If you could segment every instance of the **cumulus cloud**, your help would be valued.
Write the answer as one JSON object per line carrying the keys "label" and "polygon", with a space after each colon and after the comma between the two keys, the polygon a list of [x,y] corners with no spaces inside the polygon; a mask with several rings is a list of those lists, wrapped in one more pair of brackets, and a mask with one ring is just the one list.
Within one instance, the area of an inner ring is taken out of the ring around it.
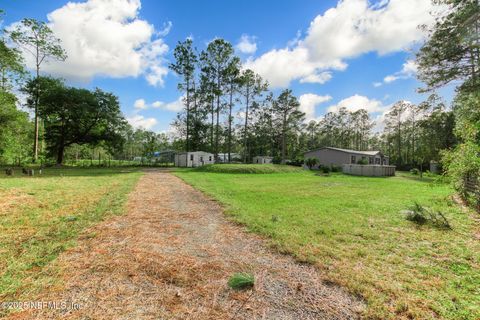
{"label": "cumulus cloud", "polygon": [[177,100],[170,102],[166,103],[161,101],[155,101],[152,103],[148,103],[143,99],[137,99],[134,103],[134,108],[138,110],[145,110],[153,108],[154,109],[159,109],[167,111],[177,112],[181,111],[184,107],[183,102],[183,96],[180,96]]}
{"label": "cumulus cloud", "polygon": [[162,102],[160,101],[156,101],[152,103],[152,107],[155,108],[165,110],[167,111],[178,112],[184,109],[183,98],[183,96],[180,96],[177,100],[167,103]]}
{"label": "cumulus cloud", "polygon": [[159,122],[154,118],[147,118],[142,115],[136,114],[126,118],[129,123],[135,128],[140,129],[144,129],[149,130]]}
{"label": "cumulus cloud", "polygon": [[323,15],[319,15],[312,21],[305,37],[296,41],[295,46],[271,50],[257,58],[247,60],[246,67],[256,71],[269,81],[273,87],[287,87],[293,79],[307,82],[323,71],[332,70],[344,70],[347,66],[345,60],[370,52],[376,52],[381,55],[406,49],[414,43],[423,39],[425,35],[417,27],[423,24],[430,25],[435,21],[429,12],[434,8],[430,0],[388,0],[370,6],[368,0],[340,0],[336,7],[326,11]]}
{"label": "cumulus cloud", "polygon": [[137,109],[143,110],[147,109],[147,106],[144,99],[137,99],[134,103],[134,108]]}
{"label": "cumulus cloud", "polygon": [[163,58],[169,48],[160,37],[165,35],[171,27],[171,23],[165,24],[164,30],[156,31],[153,25],[138,17],[141,6],[140,0],[89,0],[85,2],[69,2],[62,7],[53,11],[47,15],[48,24],[57,38],[62,39],[62,47],[67,51],[68,59],[64,62],[51,62],[45,64],[43,70],[50,73],[70,79],[88,81],[97,76],[112,77],[116,78],[145,76],[149,84],[156,86],[163,86],[164,78],[168,71]]}
{"label": "cumulus cloud", "polygon": [[300,95],[299,100],[300,106],[300,110],[305,113],[305,117],[306,121],[314,120],[315,118],[315,110],[317,106],[323,103],[332,99],[332,97],[328,95],[322,96],[310,93]]}
{"label": "cumulus cloud", "polygon": [[371,99],[365,96],[359,95],[357,94],[350,97],[344,99],[339,102],[335,105],[330,106],[327,110],[330,112],[338,112],[338,109],[345,108],[349,111],[354,112],[359,110],[364,109],[371,113],[385,112],[389,107],[384,105],[381,101],[375,99]]}
{"label": "cumulus cloud", "polygon": [[418,67],[415,61],[413,60],[407,60],[403,65],[401,70],[400,71],[395,73],[396,74],[389,75],[384,78],[384,83],[391,83],[400,79],[406,79],[410,78],[415,77]]}
{"label": "cumulus cloud", "polygon": [[301,79],[300,78],[300,83],[316,83],[321,84],[325,83],[331,79],[333,77],[332,76],[331,72],[322,72],[320,73],[314,73],[305,77]]}
{"label": "cumulus cloud", "polygon": [[255,37],[244,34],[245,35],[242,35],[239,42],[237,43],[236,48],[239,52],[246,54],[253,54],[256,52],[257,48],[256,39]]}

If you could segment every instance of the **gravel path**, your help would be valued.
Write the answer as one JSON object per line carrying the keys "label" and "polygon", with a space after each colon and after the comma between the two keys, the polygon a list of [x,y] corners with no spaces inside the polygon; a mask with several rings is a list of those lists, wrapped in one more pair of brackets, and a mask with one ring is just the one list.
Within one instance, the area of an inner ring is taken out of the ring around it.
{"label": "gravel path", "polygon": [[[57,261],[64,269],[64,286],[58,290],[49,289],[40,300],[70,301],[81,305],[79,310],[32,310],[14,315],[13,318],[26,319],[262,319],[357,319],[364,306],[359,300],[346,293],[343,289],[323,282],[319,271],[312,266],[296,263],[291,257],[275,253],[267,247],[264,240],[245,231],[225,218],[219,205],[168,172],[148,170],[129,197],[127,214],[110,219],[85,232],[77,246],[61,255]],[[228,277],[236,272],[252,272],[256,280],[254,290],[234,291],[227,287]]]}

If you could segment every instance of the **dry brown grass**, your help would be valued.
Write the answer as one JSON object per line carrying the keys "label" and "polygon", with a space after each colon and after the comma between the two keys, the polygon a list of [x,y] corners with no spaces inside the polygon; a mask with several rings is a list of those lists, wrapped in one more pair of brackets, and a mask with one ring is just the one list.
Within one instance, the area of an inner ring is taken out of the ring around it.
{"label": "dry brown grass", "polygon": [[[135,190],[130,196],[127,215],[113,218],[86,231],[78,246],[61,255],[57,263],[63,270],[63,285],[48,288],[41,296],[41,300],[67,300],[82,304],[81,310],[64,312],[56,310],[28,311],[11,316],[20,319],[52,319],[56,318],[75,319],[229,319],[235,315],[235,319],[354,319],[364,307],[362,302],[354,298],[337,286],[324,283],[318,271],[313,266],[297,264],[291,257],[273,253],[259,237],[244,232],[242,228],[227,221],[218,205],[170,174],[159,172],[150,172],[140,180]],[[256,281],[254,291],[234,291],[227,287],[228,278],[235,272],[249,272],[255,275]]]}

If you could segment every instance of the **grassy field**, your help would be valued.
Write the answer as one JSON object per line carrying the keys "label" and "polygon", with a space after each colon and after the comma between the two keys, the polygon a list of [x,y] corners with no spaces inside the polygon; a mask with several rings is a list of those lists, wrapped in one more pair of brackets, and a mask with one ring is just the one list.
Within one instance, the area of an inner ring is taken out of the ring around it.
{"label": "grassy field", "polygon": [[[450,198],[452,191],[449,186],[429,179],[420,180],[407,174],[390,178],[377,178],[359,177],[336,174],[328,176],[317,175],[313,172],[266,174],[237,174],[201,172],[194,170],[182,170],[175,173],[187,182],[222,202],[233,219],[246,225],[249,230],[267,236],[276,249],[293,254],[300,260],[315,263],[324,272],[326,279],[344,286],[350,291],[363,297],[368,305],[365,317],[376,319],[480,319],[480,227],[473,217],[473,213],[462,211]],[[440,210],[447,216],[454,230],[442,230],[426,225],[420,226],[406,219],[400,211],[412,205],[415,201],[425,206]]]}
{"label": "grassy field", "polygon": [[42,176],[24,177],[18,169],[14,177],[5,176],[3,170],[0,175],[0,300],[5,301],[19,300],[24,301],[30,300],[46,285],[57,281],[59,270],[50,264],[62,251],[74,245],[80,233],[86,228],[111,215],[122,213],[122,209],[127,195],[133,188],[141,173],[135,169],[44,169]]}

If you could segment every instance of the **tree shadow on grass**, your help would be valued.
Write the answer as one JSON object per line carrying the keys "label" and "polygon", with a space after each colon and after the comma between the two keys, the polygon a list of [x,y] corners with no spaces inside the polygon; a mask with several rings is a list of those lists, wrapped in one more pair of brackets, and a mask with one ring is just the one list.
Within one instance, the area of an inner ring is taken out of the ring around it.
{"label": "tree shadow on grass", "polygon": [[[34,172],[34,176],[29,176],[23,173],[21,167],[14,167],[14,176],[8,176],[5,171],[6,167],[0,167],[0,179],[7,179],[30,178],[34,179],[58,177],[84,177],[109,176],[127,174],[144,171],[146,168],[138,167],[111,167],[107,168],[99,167],[90,167],[86,168],[76,167],[63,167],[59,168],[51,167],[42,169],[42,173],[39,172],[39,168],[33,168]],[[156,168],[150,168],[154,170]]]}

